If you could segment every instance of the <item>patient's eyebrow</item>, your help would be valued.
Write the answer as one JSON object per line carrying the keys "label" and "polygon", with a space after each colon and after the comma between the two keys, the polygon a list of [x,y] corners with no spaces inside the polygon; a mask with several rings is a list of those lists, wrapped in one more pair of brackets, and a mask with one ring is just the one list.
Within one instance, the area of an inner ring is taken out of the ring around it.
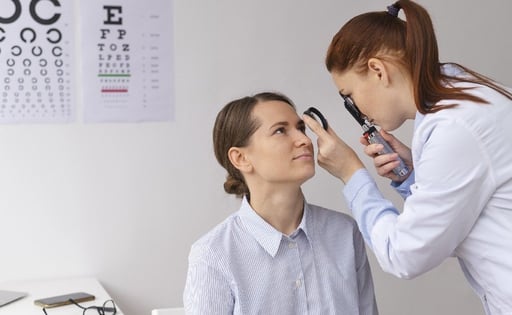
{"label": "patient's eyebrow", "polygon": [[271,129],[277,126],[287,126],[290,124],[286,121],[279,121],[281,122],[277,122],[272,125],[271,125],[269,129]]}

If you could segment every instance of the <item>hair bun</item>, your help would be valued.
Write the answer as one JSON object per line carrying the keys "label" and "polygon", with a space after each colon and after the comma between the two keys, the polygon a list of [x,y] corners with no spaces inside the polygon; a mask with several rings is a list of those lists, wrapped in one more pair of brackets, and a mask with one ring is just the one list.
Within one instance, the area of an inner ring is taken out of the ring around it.
{"label": "hair bun", "polygon": [[230,175],[228,175],[226,180],[224,184],[224,189],[227,193],[232,194],[234,194],[240,197],[244,195],[249,193],[248,188],[245,183],[245,182],[236,178]]}

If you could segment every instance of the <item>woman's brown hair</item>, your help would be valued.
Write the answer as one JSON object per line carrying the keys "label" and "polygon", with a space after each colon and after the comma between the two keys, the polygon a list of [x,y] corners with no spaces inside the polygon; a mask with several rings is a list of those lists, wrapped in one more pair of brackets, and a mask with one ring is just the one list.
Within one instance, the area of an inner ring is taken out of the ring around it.
{"label": "woman's brown hair", "polygon": [[428,13],[423,7],[409,0],[400,0],[391,6],[396,13],[402,8],[406,18],[406,22],[388,11],[364,13],[353,18],[343,26],[333,38],[327,52],[326,61],[326,66],[329,72],[337,72],[341,73],[352,68],[362,73],[368,70],[366,64],[369,59],[374,57],[396,63],[404,69],[410,76],[413,82],[415,103],[418,111],[423,114],[435,112],[442,109],[455,106],[439,106],[433,105],[443,99],[462,100],[468,100],[480,103],[488,103],[484,99],[468,93],[466,88],[452,86],[449,82],[469,82],[487,86],[512,99],[512,93],[508,91],[487,77],[456,63],[450,63],[469,74],[462,77],[445,74],[440,70],[445,63],[439,63],[438,46],[432,22]]}
{"label": "woman's brown hair", "polygon": [[226,169],[228,173],[224,188],[227,193],[231,194],[235,194],[239,197],[245,195],[249,196],[249,190],[243,177],[239,170],[233,166],[228,157],[228,151],[233,147],[243,147],[247,146],[251,137],[261,124],[258,120],[254,119],[252,115],[253,110],[256,105],[262,102],[271,101],[281,101],[286,103],[295,109],[295,106],[289,98],[282,94],[274,92],[264,92],[245,97],[231,101],[218,113],[213,130],[213,140],[215,156],[220,165]]}

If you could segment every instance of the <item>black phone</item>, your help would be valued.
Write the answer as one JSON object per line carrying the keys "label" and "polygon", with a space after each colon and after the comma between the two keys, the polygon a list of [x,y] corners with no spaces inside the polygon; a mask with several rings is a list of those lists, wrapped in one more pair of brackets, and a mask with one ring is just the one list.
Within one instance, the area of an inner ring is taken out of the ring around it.
{"label": "black phone", "polygon": [[37,305],[46,308],[50,308],[65,305],[72,304],[71,300],[72,300],[78,303],[87,301],[91,301],[95,299],[95,296],[91,294],[83,292],[75,292],[73,293],[56,296],[39,299],[33,302]]}

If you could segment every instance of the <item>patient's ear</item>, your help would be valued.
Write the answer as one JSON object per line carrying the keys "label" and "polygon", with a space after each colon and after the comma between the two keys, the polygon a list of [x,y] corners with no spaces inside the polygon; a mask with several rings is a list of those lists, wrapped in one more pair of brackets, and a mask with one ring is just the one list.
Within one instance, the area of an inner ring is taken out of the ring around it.
{"label": "patient's ear", "polygon": [[238,147],[231,147],[228,152],[228,155],[229,159],[233,165],[233,166],[239,170],[243,173],[247,173],[251,171],[252,169],[252,165],[246,155],[243,149]]}

